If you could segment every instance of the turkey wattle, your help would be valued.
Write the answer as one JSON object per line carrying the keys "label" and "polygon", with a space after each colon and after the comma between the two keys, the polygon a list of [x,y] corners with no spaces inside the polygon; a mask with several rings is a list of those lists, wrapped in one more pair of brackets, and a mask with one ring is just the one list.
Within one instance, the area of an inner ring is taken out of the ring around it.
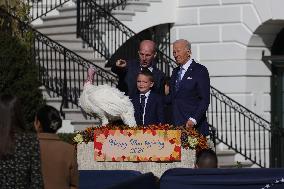
{"label": "turkey wattle", "polygon": [[100,85],[96,86],[92,84],[93,82],[93,77],[95,73],[94,68],[88,68],[88,78],[84,85],[83,91],[80,97],[79,102],[80,106],[86,113],[91,114],[95,114],[101,121],[103,126],[109,123],[109,120],[116,120],[121,119],[127,125],[132,126],[136,126],[136,123],[134,115],[134,108],[128,96],[127,96],[116,88],[112,87],[108,85]]}

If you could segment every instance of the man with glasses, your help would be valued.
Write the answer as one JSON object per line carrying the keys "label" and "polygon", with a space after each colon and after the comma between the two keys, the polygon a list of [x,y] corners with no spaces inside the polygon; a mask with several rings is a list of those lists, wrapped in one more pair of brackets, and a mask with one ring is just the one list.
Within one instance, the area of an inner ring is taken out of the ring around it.
{"label": "man with glasses", "polygon": [[130,96],[130,97],[137,93],[136,79],[139,72],[143,70],[147,70],[151,71],[154,77],[154,85],[152,90],[156,92],[156,93],[163,94],[164,92],[163,82],[165,77],[165,74],[156,67],[155,57],[156,55],[155,44],[153,41],[149,40],[143,40],[140,44],[138,53],[139,57],[139,60],[130,61],[126,61],[122,59],[117,60],[115,65],[113,66],[111,70],[119,76],[118,89],[119,89],[127,94],[126,95]]}

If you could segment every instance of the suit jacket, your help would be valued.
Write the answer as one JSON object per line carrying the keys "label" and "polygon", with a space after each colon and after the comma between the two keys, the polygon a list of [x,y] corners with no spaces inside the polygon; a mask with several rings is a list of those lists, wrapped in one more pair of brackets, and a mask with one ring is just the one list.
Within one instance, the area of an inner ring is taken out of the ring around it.
{"label": "suit jacket", "polygon": [[15,142],[15,146],[14,153],[10,156],[4,159],[0,159],[0,188],[3,189],[43,189],[44,185],[42,177],[40,157],[40,151],[39,142],[35,133],[29,133],[19,132],[14,135]]}
{"label": "suit jacket", "polygon": [[[113,66],[111,70],[118,75],[119,79],[117,88],[122,91],[127,95],[131,97],[132,96],[137,93],[138,93],[137,86],[137,82],[136,84],[138,74],[141,70],[140,63],[139,61],[128,61],[127,64],[126,68],[120,68],[115,65]],[[164,88],[163,83],[166,75],[155,66],[155,61],[152,65],[153,69],[152,74],[153,72],[154,80],[155,82],[153,87],[152,90],[159,94],[164,94]]]}
{"label": "suit jacket", "polygon": [[45,186],[45,189],[63,189],[78,188],[78,168],[75,148],[72,145],[62,141],[59,138],[56,134],[48,133],[39,133],[38,136],[40,143],[41,154],[42,166],[43,177]]}
{"label": "suit jacket", "polygon": [[[165,118],[164,117],[164,105],[162,96],[151,91],[148,97],[145,110],[144,123],[144,125],[148,125],[155,124],[164,123]],[[136,94],[131,98],[134,108],[135,112],[134,114],[137,125],[143,125],[143,121],[141,116],[143,112],[141,112],[140,103],[140,94]]]}
{"label": "suit jacket", "polygon": [[171,77],[170,86],[170,94],[172,105],[173,120],[173,124],[177,126],[183,125],[187,122],[189,118],[194,118],[197,122],[196,128],[199,132],[204,135],[209,135],[209,126],[207,122],[206,116],[206,112],[210,103],[210,82],[209,75],[208,71],[206,67],[202,65],[197,63],[193,60],[187,71],[185,73],[180,83],[178,91],[175,90],[175,86],[178,74],[179,67],[174,69]]}

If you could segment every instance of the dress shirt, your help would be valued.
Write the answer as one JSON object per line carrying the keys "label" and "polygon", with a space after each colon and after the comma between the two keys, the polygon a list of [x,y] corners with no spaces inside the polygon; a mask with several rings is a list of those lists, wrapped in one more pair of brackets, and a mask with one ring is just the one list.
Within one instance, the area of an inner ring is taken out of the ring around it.
{"label": "dress shirt", "polygon": [[192,62],[192,59],[189,59],[186,64],[185,64],[181,66],[182,68],[181,79],[182,79],[185,73],[188,69]]}
{"label": "dress shirt", "polygon": [[143,114],[142,119],[143,125],[144,123],[145,111],[146,109],[148,98],[150,94],[151,90],[148,91],[148,92],[144,94],[140,93],[140,99],[139,97],[140,101],[140,105],[141,103],[141,95],[145,95],[146,99],[145,97],[145,105],[143,111],[143,112],[142,116]]}
{"label": "dress shirt", "polygon": [[144,69],[142,68],[146,68],[150,71],[153,72],[153,67],[141,67],[141,71]]}

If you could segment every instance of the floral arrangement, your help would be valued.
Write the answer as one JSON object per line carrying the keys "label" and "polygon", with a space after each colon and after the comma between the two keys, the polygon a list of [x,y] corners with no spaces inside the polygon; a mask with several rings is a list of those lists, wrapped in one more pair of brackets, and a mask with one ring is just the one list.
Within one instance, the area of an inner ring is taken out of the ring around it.
{"label": "floral arrangement", "polygon": [[194,149],[198,151],[204,149],[208,149],[207,139],[203,135],[199,134],[197,130],[193,128],[179,127],[178,128],[168,124],[151,125],[147,126],[143,126],[131,127],[124,125],[114,125],[108,124],[110,125],[95,127],[90,127],[85,129],[85,130],[78,132],[74,138],[73,139],[74,142],[78,144],[85,142],[86,143],[95,141],[94,140],[94,131],[98,129],[102,130],[129,130],[127,129],[136,130],[150,129],[157,130],[176,130],[180,129],[181,131],[181,144],[183,148],[188,149]]}

